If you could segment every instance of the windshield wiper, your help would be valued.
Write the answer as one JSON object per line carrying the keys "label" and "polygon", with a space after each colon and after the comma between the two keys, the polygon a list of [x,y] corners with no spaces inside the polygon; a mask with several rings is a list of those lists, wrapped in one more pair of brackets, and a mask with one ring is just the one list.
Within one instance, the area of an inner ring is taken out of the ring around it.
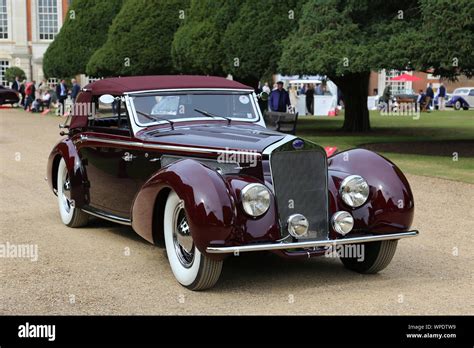
{"label": "windshield wiper", "polygon": [[135,111],[138,113],[144,116],[150,120],[154,121],[158,120],[162,120],[167,122],[169,123],[172,130],[174,130],[174,122],[168,119],[164,118],[149,114],[142,112],[138,110]]}
{"label": "windshield wiper", "polygon": [[215,117],[226,119],[228,123],[228,125],[230,125],[232,120],[230,118],[214,114],[211,113],[207,111],[198,109],[195,109],[193,110],[205,116],[213,118],[217,118]]}

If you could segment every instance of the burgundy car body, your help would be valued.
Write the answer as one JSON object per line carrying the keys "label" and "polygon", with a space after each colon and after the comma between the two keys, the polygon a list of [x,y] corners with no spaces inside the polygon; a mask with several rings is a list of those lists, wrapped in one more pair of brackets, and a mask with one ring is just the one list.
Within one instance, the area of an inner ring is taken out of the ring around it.
{"label": "burgundy car body", "polygon": [[[56,192],[56,174],[60,159],[64,157],[71,180],[71,199],[76,207],[96,216],[131,226],[138,234],[151,243],[155,243],[163,238],[163,211],[168,193],[173,189],[184,202],[195,245],[201,252],[218,261],[231,253],[243,252],[247,246],[271,246],[265,249],[286,257],[308,257],[324,253],[324,246],[342,239],[356,243],[360,237],[380,236],[386,239],[395,239],[417,235],[417,231],[410,231],[414,213],[413,195],[405,176],[393,163],[377,154],[363,149],[355,149],[335,154],[328,158],[321,147],[304,140],[304,149],[290,148],[300,138],[267,130],[258,111],[258,118],[252,122],[214,118],[204,118],[175,122],[173,130],[167,122],[160,122],[149,127],[138,127],[133,122],[136,115],[126,100],[130,93],[175,90],[245,91],[252,93],[251,88],[223,78],[187,76],[163,76],[159,77],[135,77],[100,80],[85,87],[78,97],[77,105],[93,105],[99,96],[106,94],[124,98],[127,108],[128,128],[91,127],[89,107],[76,107],[69,126],[68,135],[55,146],[49,157],[47,175],[51,189]],[[305,239],[301,245],[296,239],[282,241],[282,236],[286,236],[284,221],[281,221],[276,197],[273,195],[269,210],[259,218],[249,217],[242,209],[240,190],[250,183],[263,183],[274,193],[270,156],[276,151],[286,151],[286,147],[295,152],[311,150],[323,157],[327,167],[327,197],[327,236],[321,239],[326,245],[311,245],[313,239]],[[369,200],[359,208],[350,208],[342,201],[339,191],[342,180],[352,174],[362,175],[370,186]],[[252,151],[256,158],[256,166],[243,166],[235,172],[223,172],[216,160],[224,152]],[[334,212],[348,210],[354,218],[354,229],[343,237],[334,231],[329,221]]]}

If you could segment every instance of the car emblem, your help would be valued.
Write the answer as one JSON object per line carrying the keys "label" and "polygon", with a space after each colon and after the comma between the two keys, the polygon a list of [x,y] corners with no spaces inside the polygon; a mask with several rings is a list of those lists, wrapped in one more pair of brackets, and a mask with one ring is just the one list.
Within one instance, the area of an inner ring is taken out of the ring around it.
{"label": "car emblem", "polygon": [[292,145],[294,149],[298,150],[303,148],[305,144],[304,145],[304,141],[300,139],[297,139],[293,141]]}

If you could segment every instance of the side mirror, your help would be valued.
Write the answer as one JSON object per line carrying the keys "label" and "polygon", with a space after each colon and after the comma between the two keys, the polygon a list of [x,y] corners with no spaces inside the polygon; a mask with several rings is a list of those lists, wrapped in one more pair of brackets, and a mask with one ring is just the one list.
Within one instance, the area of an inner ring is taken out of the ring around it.
{"label": "side mirror", "polygon": [[258,95],[256,96],[263,101],[267,101],[269,97],[269,94],[266,92],[262,92]]}
{"label": "side mirror", "polygon": [[108,105],[112,104],[115,100],[115,97],[109,94],[105,94],[101,96],[100,95],[99,102],[103,104]]}

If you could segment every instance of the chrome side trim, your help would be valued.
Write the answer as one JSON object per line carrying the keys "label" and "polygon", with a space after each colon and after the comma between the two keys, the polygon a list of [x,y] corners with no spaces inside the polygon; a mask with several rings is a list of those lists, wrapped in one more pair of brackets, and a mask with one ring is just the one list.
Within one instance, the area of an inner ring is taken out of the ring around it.
{"label": "chrome side trim", "polygon": [[255,251],[281,250],[299,248],[311,248],[349,244],[353,244],[370,242],[400,239],[418,236],[419,232],[415,230],[406,232],[398,233],[388,234],[346,238],[334,240],[312,241],[289,243],[278,243],[256,244],[240,246],[220,247],[207,247],[206,251],[209,253],[235,253]]}
{"label": "chrome side trim", "polygon": [[82,208],[81,210],[88,214],[92,215],[99,218],[124,225],[131,226],[132,224],[130,219],[122,218],[124,217],[119,217],[109,213],[90,207],[86,207],[88,208]]}
{"label": "chrome side trim", "polygon": [[92,137],[84,135],[81,135],[77,141],[76,139],[76,143],[80,143],[86,141],[96,142],[108,144],[137,147],[145,149],[167,150],[176,151],[192,152],[212,154],[235,154],[249,156],[255,156],[260,157],[262,154],[249,151],[238,151],[219,149],[202,148],[182,146],[170,145],[146,144],[139,142],[135,142],[110,139],[104,139],[96,137]]}

